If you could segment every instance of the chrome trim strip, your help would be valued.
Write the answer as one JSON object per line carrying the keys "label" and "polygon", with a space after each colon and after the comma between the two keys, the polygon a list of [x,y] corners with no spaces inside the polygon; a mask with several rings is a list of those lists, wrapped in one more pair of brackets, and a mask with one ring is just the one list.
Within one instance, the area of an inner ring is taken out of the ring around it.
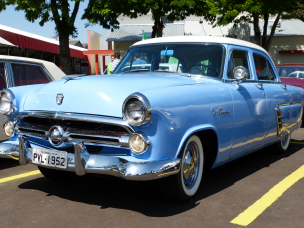
{"label": "chrome trim strip", "polygon": [[[157,179],[178,173],[180,170],[180,158],[172,158],[167,160],[155,161],[151,161],[135,162],[127,160],[128,157],[119,157],[99,155],[94,154],[92,155],[88,154],[86,149],[82,142],[79,141],[74,144],[75,154],[68,153],[68,160],[67,169],[61,171],[67,171],[76,172],[77,175],[83,175],[86,173],[105,174],[123,178],[123,179],[130,180],[145,181],[150,180]],[[26,136],[20,135],[19,138],[20,149],[19,150],[19,156],[22,161],[22,164],[32,163],[32,149]],[[57,169],[52,167],[51,169]],[[1,143],[0,146],[1,149]]]}
{"label": "chrome trim strip", "polygon": [[23,111],[25,112],[21,112],[15,119],[16,124],[20,118],[25,117],[33,117],[53,119],[60,119],[71,120],[87,122],[93,122],[100,123],[111,124],[125,128],[128,132],[130,134],[131,134],[135,132],[133,128],[124,120],[119,118],[108,117],[95,115],[91,115],[74,113],[56,112],[38,111]]}
{"label": "chrome trim strip", "polygon": [[294,102],[286,103],[278,104],[278,106],[284,106],[291,105],[300,104],[304,104],[304,101],[300,102]]}
{"label": "chrome trim strip", "polygon": [[282,117],[281,111],[278,105],[275,109],[276,110],[277,122],[277,136],[280,136],[281,135],[283,130]]}

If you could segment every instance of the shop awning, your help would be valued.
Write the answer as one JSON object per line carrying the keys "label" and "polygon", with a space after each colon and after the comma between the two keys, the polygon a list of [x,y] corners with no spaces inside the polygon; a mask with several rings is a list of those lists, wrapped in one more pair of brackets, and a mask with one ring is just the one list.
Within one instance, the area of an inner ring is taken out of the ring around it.
{"label": "shop awning", "polygon": [[[11,43],[19,47],[27,48],[50,53],[59,54],[59,41],[52,39],[47,38],[23,31],[12,28],[7,26],[1,25],[0,26],[0,37],[1,37]],[[83,54],[83,51],[87,51],[87,49],[78,47],[76,46],[70,45],[70,53],[71,57],[74,57],[83,59],[87,59],[87,56]]]}

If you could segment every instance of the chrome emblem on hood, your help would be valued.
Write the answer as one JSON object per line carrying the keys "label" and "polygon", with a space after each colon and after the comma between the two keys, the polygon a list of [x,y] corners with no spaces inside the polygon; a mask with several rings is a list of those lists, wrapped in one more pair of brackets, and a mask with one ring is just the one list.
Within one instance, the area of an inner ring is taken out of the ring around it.
{"label": "chrome emblem on hood", "polygon": [[64,96],[62,95],[64,94],[57,94],[56,101],[57,104],[60,105],[62,104]]}

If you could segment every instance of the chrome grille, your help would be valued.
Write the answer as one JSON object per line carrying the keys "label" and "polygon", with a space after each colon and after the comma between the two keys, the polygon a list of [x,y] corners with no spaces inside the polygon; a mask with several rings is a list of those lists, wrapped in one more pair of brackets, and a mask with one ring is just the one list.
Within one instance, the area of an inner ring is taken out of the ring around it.
{"label": "chrome grille", "polygon": [[86,145],[110,146],[119,147],[128,147],[128,143],[129,137],[134,131],[123,119],[116,118],[69,113],[61,113],[31,112],[20,113],[16,119],[15,131],[26,135],[43,139],[48,140],[49,130],[52,126],[61,126],[64,130],[63,140],[67,142],[81,141]]}

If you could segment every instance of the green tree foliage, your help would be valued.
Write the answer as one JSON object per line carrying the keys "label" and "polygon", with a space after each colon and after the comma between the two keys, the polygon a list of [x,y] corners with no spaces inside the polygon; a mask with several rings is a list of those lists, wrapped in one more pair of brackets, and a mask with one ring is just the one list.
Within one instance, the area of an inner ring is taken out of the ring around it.
{"label": "green tree foliage", "polygon": [[6,1],[4,0],[0,0],[0,13],[1,11],[6,9]]}
{"label": "green tree foliage", "polygon": [[194,6],[198,3],[204,4],[203,0],[194,1],[196,0],[90,0],[87,8],[82,18],[83,19],[88,19],[90,23],[95,24],[99,24],[105,28],[111,29],[115,29],[119,28],[119,21],[117,20],[119,16],[126,16],[132,18],[136,18],[142,15],[147,15],[150,11],[152,14],[152,20],[154,21],[154,25],[152,28],[152,38],[162,36],[162,31],[164,27],[164,23],[162,18],[167,15],[168,20],[174,21],[179,20],[183,20],[188,16],[195,13],[193,6]]}
{"label": "green tree foliage", "polygon": [[303,23],[304,21],[304,0],[299,0],[301,1],[297,1],[297,9],[292,11],[293,12],[288,12],[283,14],[282,17],[282,18],[287,19],[298,19],[302,21]]}
{"label": "green tree foliage", "polygon": [[[82,0],[17,0],[6,0],[7,4],[14,5],[16,10],[25,12],[25,17],[28,21],[33,22],[39,19],[40,26],[43,26],[46,22],[51,21],[55,21],[55,30],[59,38],[60,51],[59,56],[60,63],[63,71],[67,74],[72,74],[72,64],[70,55],[69,42],[69,36],[76,37],[77,35],[77,30],[74,24],[76,16],[77,15],[80,3]],[[71,5],[72,1],[74,6],[71,12]]]}
{"label": "green tree foliage", "polygon": [[[223,0],[219,1],[211,0],[205,0],[209,8],[209,20],[213,22],[216,25],[226,25],[232,22],[236,25],[243,21],[253,23],[254,31],[254,38],[256,44],[262,46],[265,50],[269,51],[272,40],[276,29],[279,25],[279,21],[283,13],[295,11],[299,7],[296,0]],[[271,25],[270,36],[267,36],[268,24],[270,15],[275,15],[275,20],[272,26]],[[263,27],[262,32],[259,26],[259,21],[262,19],[264,23]]]}

